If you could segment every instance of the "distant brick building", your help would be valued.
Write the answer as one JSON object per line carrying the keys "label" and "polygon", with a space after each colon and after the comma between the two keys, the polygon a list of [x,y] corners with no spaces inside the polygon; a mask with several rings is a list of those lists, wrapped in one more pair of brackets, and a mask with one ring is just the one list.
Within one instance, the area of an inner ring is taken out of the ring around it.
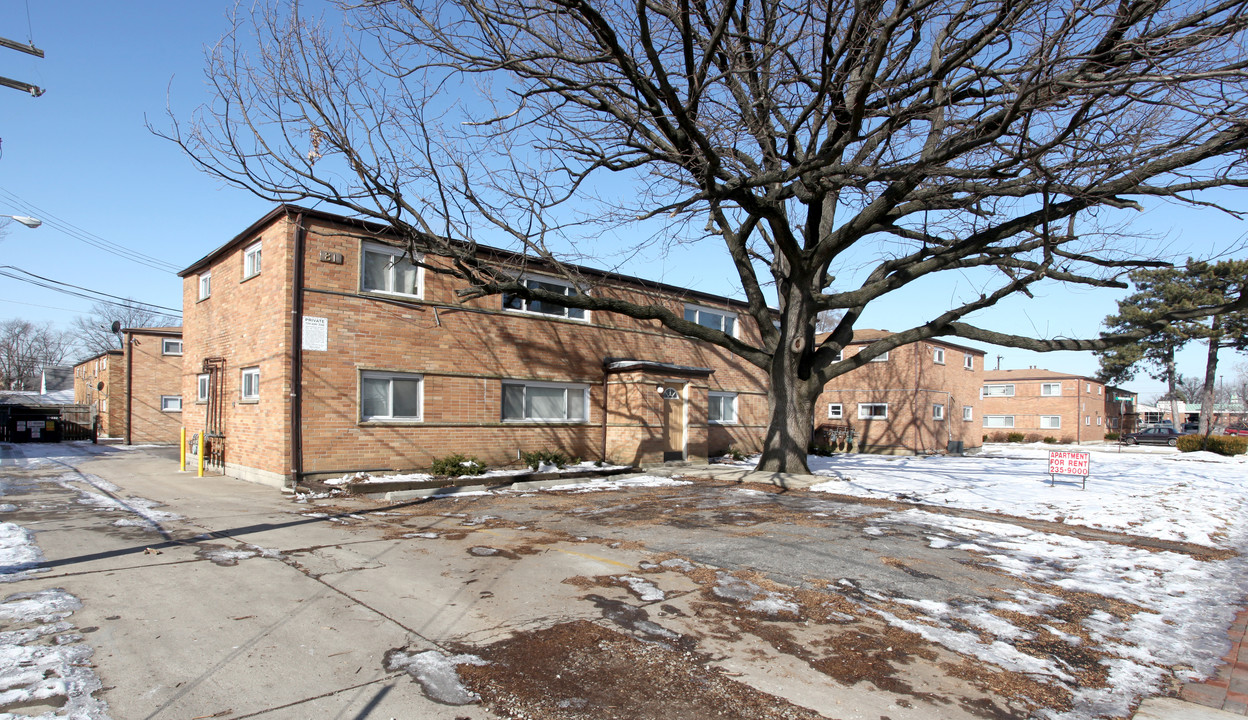
{"label": "distant brick building", "polygon": [[[184,421],[189,430],[206,436],[209,457],[231,475],[278,486],[304,476],[427,468],[434,459],[454,453],[474,455],[491,464],[514,463],[520,451],[557,450],[575,457],[645,464],[671,459],[701,460],[734,446],[757,451],[767,418],[766,374],[721,348],[680,336],[657,323],[499,295],[461,302],[453,279],[412,264],[379,226],[292,206],[280,206],[229,242],[184,270]],[[758,343],[758,330],[741,302],[579,267],[595,293],[664,302],[688,318]],[[526,281],[571,294],[582,291],[531,262],[521,270]],[[481,259],[504,266],[515,258],[482,249]],[[422,262],[434,265],[447,261],[427,256]]]}
{"label": "distant brick building", "polygon": [[121,437],[124,429],[125,388],[123,350],[110,350],[89,358],[74,366],[74,403],[89,406],[98,424],[99,435],[109,437]]}
{"label": "distant brick building", "polygon": [[177,443],[182,425],[182,330],[176,327],[122,328],[124,350],[110,350],[79,363],[74,369],[74,395],[76,403],[91,406],[98,419],[100,435],[124,439],[128,443]]}
{"label": "distant brick building", "polygon": [[[983,352],[940,340],[930,340],[903,346],[829,382],[817,401],[815,425],[848,426],[856,434],[856,445],[861,452],[892,454],[921,454],[976,450],[981,446],[979,390],[983,383]],[[854,356],[866,345],[891,333],[881,330],[863,330],[854,332],[853,340],[844,350],[844,357]]]}
{"label": "distant brick building", "polygon": [[1094,378],[1034,368],[1016,370],[985,371],[983,381],[983,433],[990,435],[996,432],[1012,432],[1076,443],[1104,442],[1106,432],[1119,432],[1123,423],[1121,401],[1115,400],[1115,391]]}

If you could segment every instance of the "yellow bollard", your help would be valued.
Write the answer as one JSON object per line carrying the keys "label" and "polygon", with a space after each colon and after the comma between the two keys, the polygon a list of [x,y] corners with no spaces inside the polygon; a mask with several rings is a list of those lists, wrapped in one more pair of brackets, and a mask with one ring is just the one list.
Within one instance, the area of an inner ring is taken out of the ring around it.
{"label": "yellow bollard", "polygon": [[185,427],[182,427],[180,433],[180,472],[186,472],[186,431]]}
{"label": "yellow bollard", "polygon": [[197,477],[203,477],[204,473],[204,433],[200,433],[198,437],[198,470]]}

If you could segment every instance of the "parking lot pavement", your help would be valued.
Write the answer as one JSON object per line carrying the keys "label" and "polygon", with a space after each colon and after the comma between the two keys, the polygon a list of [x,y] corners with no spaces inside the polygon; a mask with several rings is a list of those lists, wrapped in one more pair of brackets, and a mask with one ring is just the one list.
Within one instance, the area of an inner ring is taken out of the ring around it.
{"label": "parking lot pavement", "polygon": [[[0,463],[7,522],[30,529],[43,554],[42,569],[24,570],[8,590],[25,593],[61,587],[82,603],[67,619],[90,649],[101,688],[92,692],[116,718],[272,717],[815,718],[1115,717],[1127,715],[1151,685],[1120,683],[1118,671],[1131,656],[1133,677],[1175,678],[1175,671],[1126,647],[1132,618],[1149,614],[1143,606],[1015,572],[1021,562],[1057,569],[1067,554],[1108,550],[1119,564],[1175,553],[1194,564],[1236,562],[1132,545],[1132,538],[1076,537],[1068,527],[1002,525],[959,516],[949,527],[905,504],[855,499],[727,480],[703,479],[607,492],[548,491],[470,494],[393,503],[337,498],[297,502],[268,488],[224,478],[180,475],[165,451],[125,450],[39,463]],[[1020,556],[1020,537],[1055,549],[1051,557]]]}

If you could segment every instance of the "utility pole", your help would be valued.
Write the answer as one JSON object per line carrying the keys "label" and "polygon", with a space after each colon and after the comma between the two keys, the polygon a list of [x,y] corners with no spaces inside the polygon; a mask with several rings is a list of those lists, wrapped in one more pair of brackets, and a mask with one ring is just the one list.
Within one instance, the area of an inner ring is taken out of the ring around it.
{"label": "utility pole", "polygon": [[[44,89],[29,83],[0,76],[0,85],[30,93],[34,97],[38,97],[45,93]],[[41,59],[45,57],[44,51],[37,48],[31,44],[26,44],[0,37],[0,46],[35,56]]]}

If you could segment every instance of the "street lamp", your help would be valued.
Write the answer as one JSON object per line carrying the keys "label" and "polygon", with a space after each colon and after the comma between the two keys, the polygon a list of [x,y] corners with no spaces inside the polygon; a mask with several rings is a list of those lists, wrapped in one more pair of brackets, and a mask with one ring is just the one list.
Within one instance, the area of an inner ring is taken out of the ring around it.
{"label": "street lamp", "polygon": [[0,215],[0,217],[9,218],[20,223],[30,228],[37,228],[42,224],[42,220],[32,217],[27,216],[5,215]]}

